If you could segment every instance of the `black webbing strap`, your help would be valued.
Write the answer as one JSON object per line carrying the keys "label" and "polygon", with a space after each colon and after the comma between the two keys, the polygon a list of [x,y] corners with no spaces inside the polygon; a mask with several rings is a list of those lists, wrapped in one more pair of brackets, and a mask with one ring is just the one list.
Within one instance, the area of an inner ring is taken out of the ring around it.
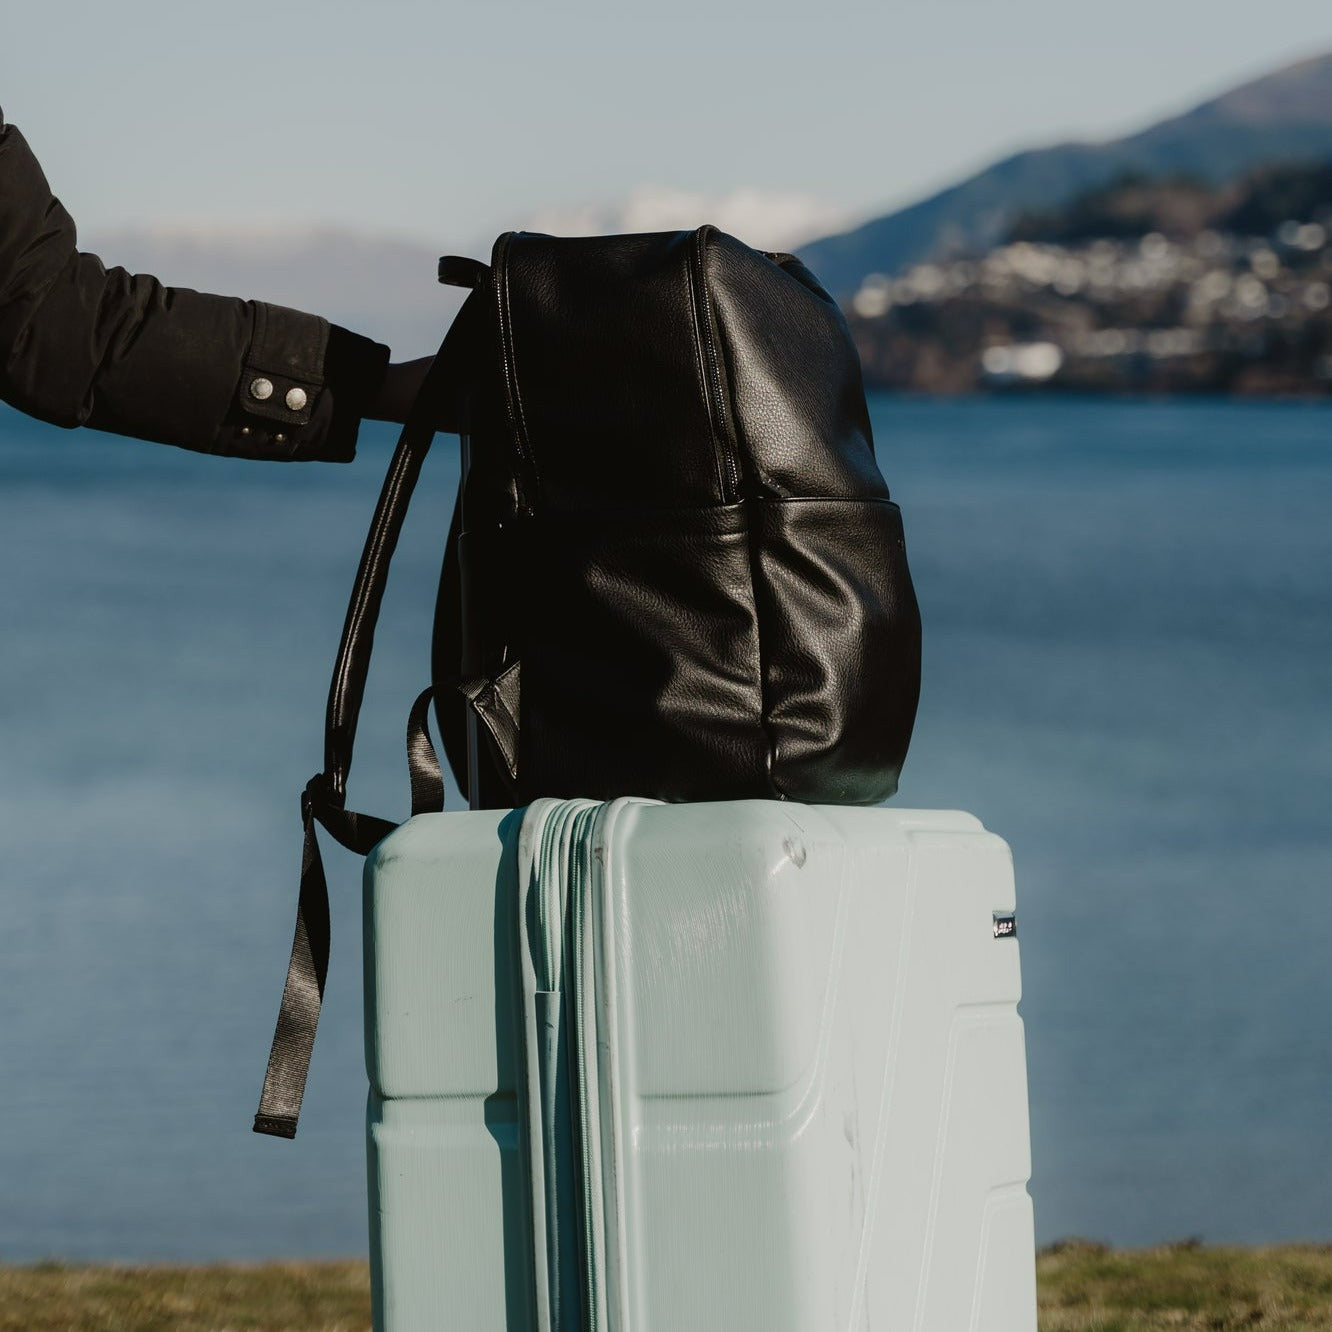
{"label": "black webbing strap", "polygon": [[[279,1014],[253,1131],[294,1138],[320,1012],[329,956],[329,907],[326,879],[314,827],[317,821],[343,846],[364,856],[397,825],[345,809],[345,794],[376,625],[391,560],[424,458],[437,430],[460,431],[467,384],[470,329],[480,308],[470,296],[454,321],[420,389],[389,466],[363,550],[347,612],[327,704],[324,770],[309,781],[300,801],[304,838],[296,927]],[[426,691],[413,706],[408,742],[414,814],[443,806],[443,779],[424,727],[431,691]],[[425,734],[428,761],[415,734]]]}
{"label": "black webbing strap", "polygon": [[344,845],[365,855],[396,826],[392,822],[336,808],[322,799],[313,778],[301,799],[304,836],[296,926],[281,1003],[253,1131],[292,1139],[295,1135],[322,1002],[330,945],[329,904],[326,880],[315,829],[316,818]]}
{"label": "black webbing strap", "polygon": [[444,806],[444,789],[441,765],[430,738],[428,729],[429,707],[435,692],[433,685],[424,690],[415,701],[409,715],[406,740],[413,816],[423,813],[442,810]]}

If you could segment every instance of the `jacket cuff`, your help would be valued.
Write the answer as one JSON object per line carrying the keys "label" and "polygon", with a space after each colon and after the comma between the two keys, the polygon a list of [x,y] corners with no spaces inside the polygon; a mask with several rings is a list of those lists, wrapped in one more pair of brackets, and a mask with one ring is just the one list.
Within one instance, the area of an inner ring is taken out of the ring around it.
{"label": "jacket cuff", "polygon": [[379,388],[389,356],[388,348],[306,313],[254,301],[252,335],[228,418],[218,441],[217,451],[247,457],[291,461],[350,461],[354,454],[360,420]]}
{"label": "jacket cuff", "polygon": [[320,451],[316,456],[325,461],[349,461],[354,457],[360,422],[368,413],[382,385],[390,356],[389,348],[339,326],[330,325],[325,360],[326,391],[323,406],[329,416]]}

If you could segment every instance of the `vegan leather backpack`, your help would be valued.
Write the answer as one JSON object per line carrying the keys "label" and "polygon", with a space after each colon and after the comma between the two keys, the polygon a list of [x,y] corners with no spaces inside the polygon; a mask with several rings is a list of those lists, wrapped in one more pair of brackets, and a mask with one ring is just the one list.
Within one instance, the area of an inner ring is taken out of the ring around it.
{"label": "vegan leather backpack", "polygon": [[327,961],[327,898],[314,823],[364,854],[394,825],[346,810],[346,785],[374,627],[393,549],[424,454],[439,427],[462,435],[466,467],[444,560],[433,640],[432,685],[413,706],[408,739],[413,814],[443,807],[443,781],[425,727],[431,698],[456,780],[474,808],[522,805],[542,796],[649,796],[671,801],[758,798],[869,805],[894,794],[919,696],[920,624],[897,510],[875,460],[858,356],[841,311],[795,256],[759,253],[709,226],[700,231],[571,239],[510,232],[496,241],[491,264],[442,259],[440,280],[472,288],[437,357],[397,447],[359,567],[329,697],[324,765],[301,801],[306,838],[296,938],[256,1130],[294,1135]]}

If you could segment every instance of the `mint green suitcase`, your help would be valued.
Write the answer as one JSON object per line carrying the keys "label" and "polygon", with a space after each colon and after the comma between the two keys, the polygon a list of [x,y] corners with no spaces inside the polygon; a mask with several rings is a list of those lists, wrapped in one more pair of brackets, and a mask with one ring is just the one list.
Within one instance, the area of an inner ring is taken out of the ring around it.
{"label": "mint green suitcase", "polygon": [[1026,1089],[1011,862],[1006,846],[966,814],[744,802],[671,806],[628,799],[607,803],[539,801],[527,811],[420,814],[387,837],[368,860],[365,880],[370,1212],[375,1321],[380,1332],[457,1329],[473,1332],[816,1332],[864,1328],[877,1332],[1035,1332],[1036,1320]]}

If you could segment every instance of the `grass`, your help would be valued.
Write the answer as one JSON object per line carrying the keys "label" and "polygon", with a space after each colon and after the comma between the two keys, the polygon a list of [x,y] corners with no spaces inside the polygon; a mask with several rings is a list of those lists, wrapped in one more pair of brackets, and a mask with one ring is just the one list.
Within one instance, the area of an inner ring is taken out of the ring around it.
{"label": "grass", "polygon": [[254,1266],[152,1267],[67,1266],[51,1263],[28,1267],[0,1267],[0,1332],[368,1332],[371,1326],[368,1267],[363,1261],[315,1263],[279,1263]]}
{"label": "grass", "polygon": [[[1094,1242],[1071,1240],[1042,1251],[1037,1261],[1041,1332],[1140,1332],[1245,1329],[1267,1332],[1325,1332],[1332,1327],[1332,1246],[1294,1245],[1263,1248],[1206,1247],[1192,1241],[1146,1250],[1114,1250]],[[242,1266],[129,1268],[65,1266],[0,1267],[0,1332],[369,1332],[369,1274],[363,1261]]]}
{"label": "grass", "polygon": [[1298,1245],[1246,1248],[1205,1247],[1193,1240],[1147,1250],[1114,1250],[1099,1244],[1074,1240],[1055,1245],[1037,1256],[1040,1332],[1154,1332],[1158,1329],[1258,1329],[1263,1332],[1325,1332],[1332,1327],[1332,1245]]}

